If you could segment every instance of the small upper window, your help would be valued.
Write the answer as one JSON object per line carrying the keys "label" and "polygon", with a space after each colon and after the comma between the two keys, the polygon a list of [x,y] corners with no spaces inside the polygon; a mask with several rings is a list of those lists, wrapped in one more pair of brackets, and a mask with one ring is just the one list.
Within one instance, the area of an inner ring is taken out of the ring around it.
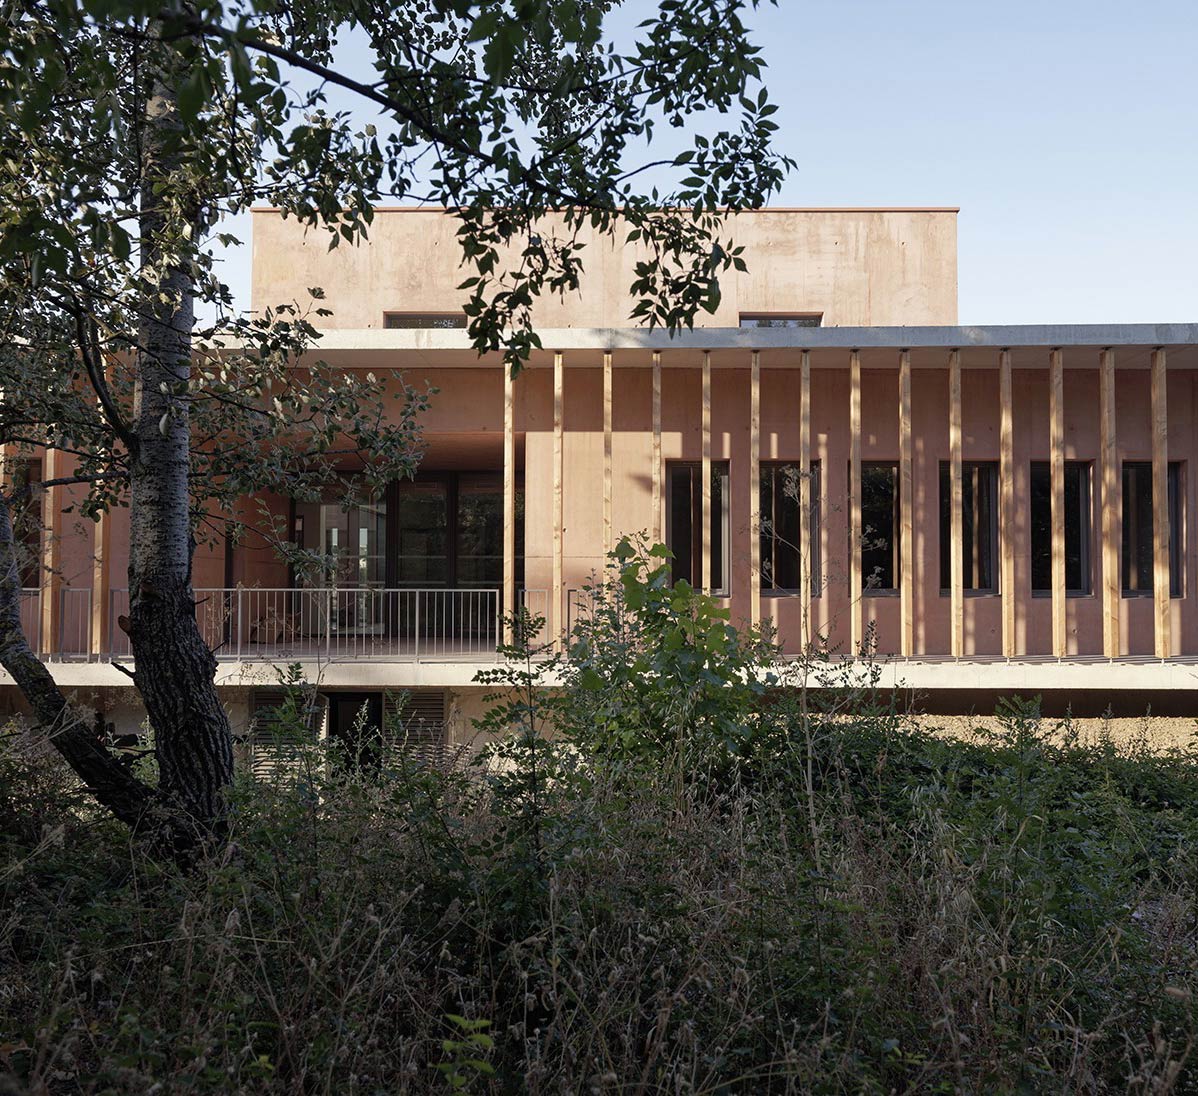
{"label": "small upper window", "polygon": [[820,327],[822,322],[822,313],[740,313],[739,326],[743,328],[778,328],[787,329]]}
{"label": "small upper window", "polygon": [[384,317],[384,328],[389,329],[464,329],[467,325],[466,316],[462,313],[425,313],[385,312]]}

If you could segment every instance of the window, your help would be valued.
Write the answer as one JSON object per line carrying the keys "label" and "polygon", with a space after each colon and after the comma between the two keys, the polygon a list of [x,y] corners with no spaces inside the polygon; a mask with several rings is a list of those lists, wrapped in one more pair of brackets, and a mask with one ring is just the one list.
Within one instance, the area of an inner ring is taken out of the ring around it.
{"label": "window", "polygon": [[[1152,463],[1148,461],[1123,463],[1122,562],[1122,590],[1125,597],[1149,596],[1153,594],[1154,560]],[[1181,500],[1181,462],[1170,462],[1167,471],[1167,483],[1170,532],[1169,551],[1170,597],[1182,597],[1182,548],[1183,518]]]}
{"label": "window", "polygon": [[821,327],[822,313],[740,313],[738,325],[742,328],[771,328],[788,329]]}
{"label": "window", "polygon": [[862,465],[861,509],[862,513],[862,542],[859,548],[863,591],[867,593],[892,593],[897,590],[900,572],[899,515],[899,470],[896,462],[867,462]]}
{"label": "window", "polygon": [[[766,596],[794,594],[801,590],[800,519],[800,493],[801,481],[800,464],[793,462],[763,462],[761,466],[760,487],[760,534],[761,590]],[[820,462],[811,462],[809,475],[811,557],[810,562],[810,583],[813,594],[818,594],[820,586],[819,529],[820,497]]]}
{"label": "window", "polygon": [[[996,462],[962,462],[962,581],[964,590],[976,593],[996,593],[998,589],[998,467]],[[951,519],[952,515],[951,462],[940,462],[940,586],[943,594],[951,591]]]}
{"label": "window", "polygon": [[[1064,465],[1064,515],[1065,583],[1067,596],[1084,596],[1092,593],[1090,553],[1092,500],[1091,491],[1091,465],[1087,462],[1066,461]],[[1036,461],[1031,464],[1030,532],[1032,595],[1052,594],[1052,495],[1050,462]]]}
{"label": "window", "polygon": [[462,313],[422,313],[388,312],[384,314],[384,328],[389,329],[464,329],[467,325],[466,316]]}
{"label": "window", "polygon": [[[674,582],[685,581],[696,587],[702,584],[702,464],[698,462],[670,462],[667,466],[668,511],[667,516],[667,545],[673,554],[672,577]],[[729,516],[729,462],[713,461],[711,467],[710,549],[712,593],[727,597],[730,587],[727,551]]]}
{"label": "window", "polygon": [[41,464],[39,460],[17,459],[7,463],[11,473],[11,485],[19,500],[12,510],[13,531],[20,582],[23,589],[35,589],[41,586],[43,563],[41,553],[42,531],[41,506],[43,495],[35,488],[41,479]]}

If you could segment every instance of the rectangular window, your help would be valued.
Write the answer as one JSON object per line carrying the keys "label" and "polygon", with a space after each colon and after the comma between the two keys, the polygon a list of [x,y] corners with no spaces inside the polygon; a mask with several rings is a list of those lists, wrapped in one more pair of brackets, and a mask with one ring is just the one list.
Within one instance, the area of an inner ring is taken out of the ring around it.
{"label": "rectangular window", "polygon": [[[1064,465],[1064,515],[1065,583],[1067,596],[1085,596],[1092,592],[1091,569],[1091,548],[1092,478],[1090,462],[1066,461]],[[1030,532],[1032,595],[1050,595],[1052,588],[1052,497],[1050,461],[1033,461],[1031,465]]]}
{"label": "rectangular window", "polygon": [[[668,511],[667,516],[667,545],[673,554],[672,576],[673,582],[686,581],[697,588],[702,582],[702,464],[698,462],[669,462],[667,466]],[[729,463],[725,461],[712,461],[711,468],[710,548],[712,593],[718,596],[727,596],[730,589],[728,552],[729,506]]]}
{"label": "rectangular window", "polygon": [[821,327],[822,313],[740,313],[738,325],[742,328],[773,328],[788,329]]}
{"label": "rectangular window", "polygon": [[389,329],[464,329],[467,325],[467,319],[464,313],[423,313],[385,312],[384,317],[384,328]]}
{"label": "rectangular window", "polygon": [[[801,588],[800,519],[800,496],[801,480],[800,465],[795,462],[762,462],[760,477],[760,535],[761,591],[768,596],[797,594]],[[811,555],[810,564],[810,585],[813,595],[817,595],[821,585],[819,547],[820,531],[820,466],[818,461],[810,464],[809,478]]]}
{"label": "rectangular window", "polygon": [[865,462],[862,466],[862,540],[860,554],[863,593],[892,593],[897,590],[900,576],[899,468],[897,462]]}
{"label": "rectangular window", "polygon": [[[1122,590],[1125,597],[1149,596],[1153,594],[1154,555],[1152,462],[1148,461],[1123,462],[1122,565]],[[1182,597],[1183,520],[1181,462],[1169,462],[1167,480],[1170,537],[1169,547],[1170,597]]]}
{"label": "rectangular window", "polygon": [[43,570],[42,549],[42,524],[41,513],[43,494],[35,488],[41,479],[41,461],[29,459],[18,459],[9,462],[12,489],[20,501],[12,509],[12,517],[15,552],[21,585],[25,589],[35,589],[41,587]]}
{"label": "rectangular window", "polygon": [[[995,594],[998,590],[998,466],[996,462],[962,462],[962,573],[964,591]],[[940,462],[940,583],[942,594],[951,592],[951,462]]]}

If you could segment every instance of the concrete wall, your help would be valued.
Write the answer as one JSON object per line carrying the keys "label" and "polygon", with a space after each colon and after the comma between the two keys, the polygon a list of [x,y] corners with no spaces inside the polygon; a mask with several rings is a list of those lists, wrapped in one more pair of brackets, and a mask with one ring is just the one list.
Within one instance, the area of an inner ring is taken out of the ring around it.
{"label": "concrete wall", "polygon": [[[956,211],[952,210],[763,210],[738,214],[730,220],[728,234],[746,249],[747,273],[729,272],[722,281],[722,304],[714,315],[700,314],[697,325],[737,327],[740,312],[822,312],[825,326],[949,325],[957,322]],[[309,303],[309,287],[320,286],[326,294],[323,304],[334,313],[319,326],[357,329],[383,326],[384,311],[455,312],[467,296],[456,288],[472,271],[461,266],[455,219],[437,210],[379,210],[363,246],[328,249],[329,235],[324,229],[311,230],[270,210],[254,211],[252,307],[258,310],[284,303]],[[584,232],[586,273],[579,291],[564,298],[545,297],[534,304],[534,322],[541,327],[627,327],[632,301],[628,293],[642,249]]]}

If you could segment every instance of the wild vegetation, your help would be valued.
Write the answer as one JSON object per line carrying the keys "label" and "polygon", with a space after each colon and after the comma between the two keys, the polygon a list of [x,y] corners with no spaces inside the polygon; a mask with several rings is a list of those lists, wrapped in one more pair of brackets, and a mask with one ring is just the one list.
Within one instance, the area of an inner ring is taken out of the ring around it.
{"label": "wild vegetation", "polygon": [[1067,724],[1047,724],[1029,702],[1004,709],[1002,734],[966,743],[939,738],[829,656],[802,668],[807,689],[776,665],[766,636],[737,633],[710,599],[669,582],[659,554],[624,544],[560,659],[528,649],[538,622],[520,621],[483,730],[492,743],[464,764],[419,764],[392,739],[366,765],[306,737],[306,690],[295,685],[282,712],[278,762],[267,777],[235,783],[230,843],[188,872],[145,857],[121,827],[97,812],[58,760],[11,749],[0,766],[0,1069],[18,1091],[43,1092],[1140,1092],[1194,1092],[1198,947],[1198,753],[1079,745]]}

